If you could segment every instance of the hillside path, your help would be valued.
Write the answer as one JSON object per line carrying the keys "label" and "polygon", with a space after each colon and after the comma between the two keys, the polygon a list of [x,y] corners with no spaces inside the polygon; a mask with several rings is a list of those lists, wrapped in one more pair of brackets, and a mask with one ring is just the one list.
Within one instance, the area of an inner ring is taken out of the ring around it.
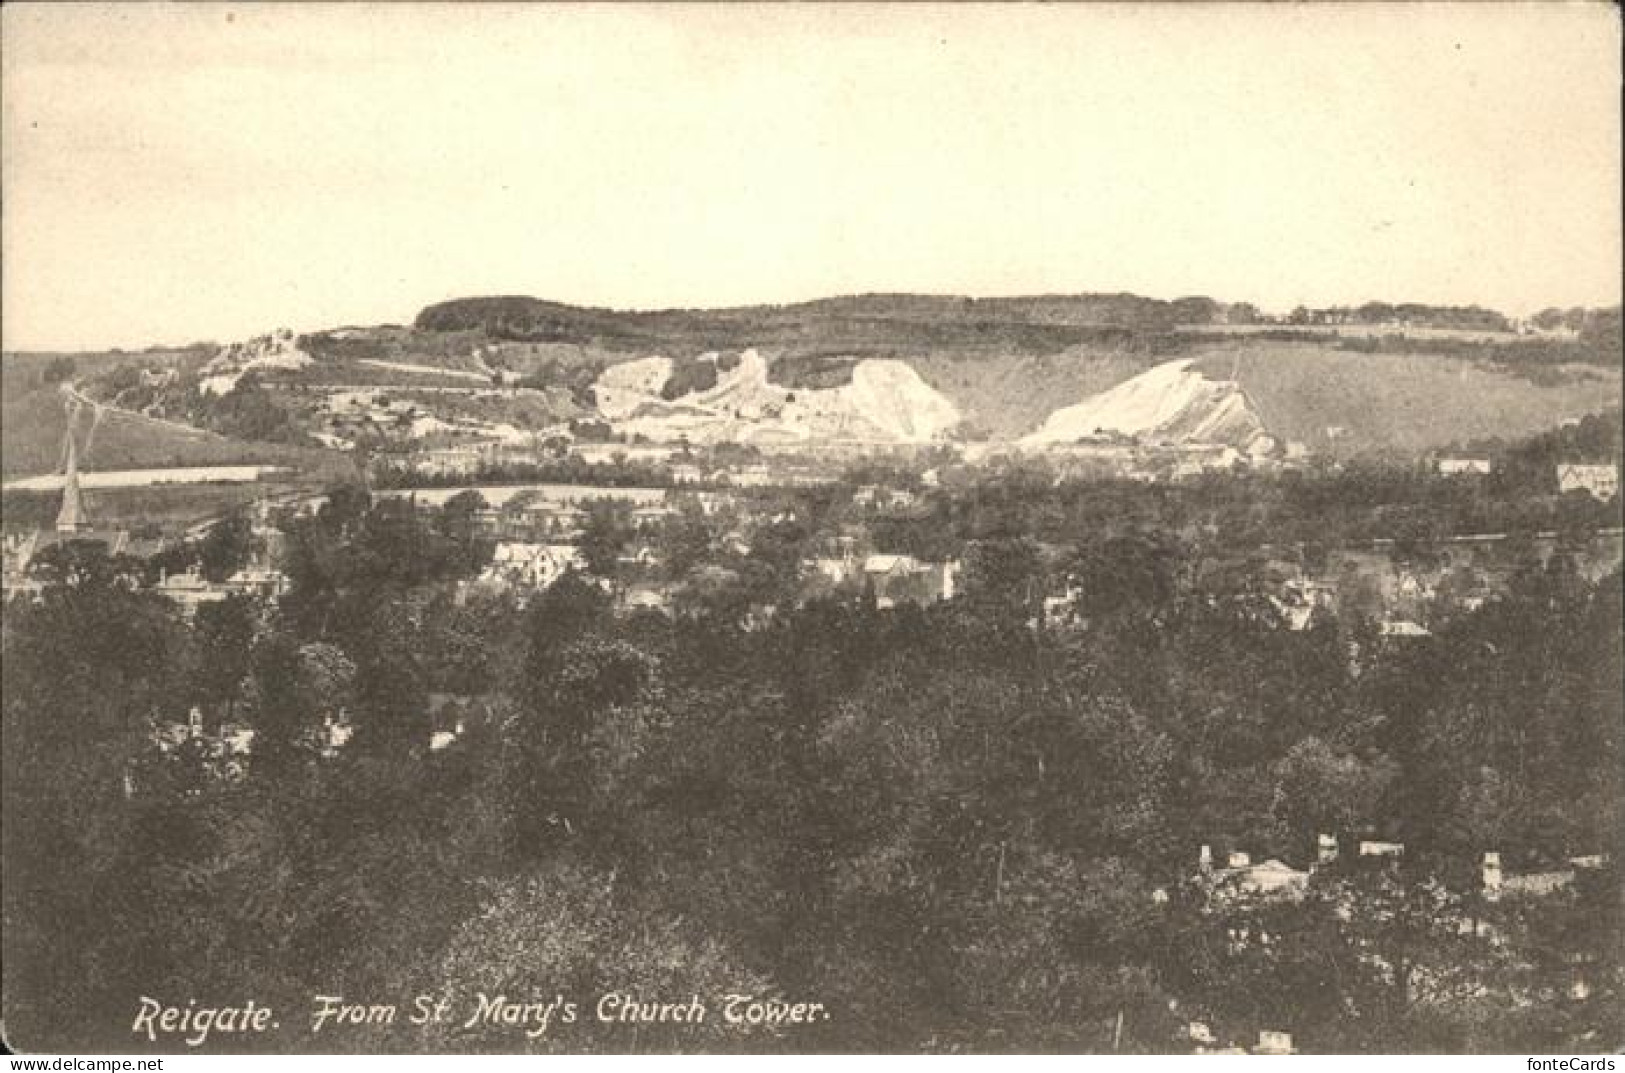
{"label": "hillside path", "polygon": [[221,434],[212,431],[169,419],[157,417],[96,400],[86,395],[74,383],[64,382],[61,386],[64,393],[77,403],[89,407],[93,413],[98,411],[114,413],[141,421],[169,428],[182,433],[205,439],[226,440]]}

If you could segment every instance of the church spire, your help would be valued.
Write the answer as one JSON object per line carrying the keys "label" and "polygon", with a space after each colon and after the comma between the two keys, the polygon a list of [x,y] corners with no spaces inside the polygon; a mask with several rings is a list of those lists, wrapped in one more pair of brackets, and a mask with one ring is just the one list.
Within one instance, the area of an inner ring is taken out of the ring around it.
{"label": "church spire", "polygon": [[93,528],[84,505],[78,472],[77,453],[70,422],[68,433],[62,502],[55,526],[58,533],[83,533]]}

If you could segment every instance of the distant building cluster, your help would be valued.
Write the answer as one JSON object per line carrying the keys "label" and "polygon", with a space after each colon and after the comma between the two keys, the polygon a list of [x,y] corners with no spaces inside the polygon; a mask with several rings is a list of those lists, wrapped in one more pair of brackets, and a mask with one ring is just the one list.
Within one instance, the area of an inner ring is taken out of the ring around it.
{"label": "distant building cluster", "polygon": [[[143,563],[175,545],[174,539],[136,538],[126,529],[95,525],[86,506],[79,472],[77,448],[70,429],[65,445],[64,480],[60,507],[53,528],[6,534],[3,541],[0,582],[5,600],[36,596],[43,587],[40,572],[48,551],[73,544],[98,545],[109,558],[125,558]],[[288,578],[277,566],[283,534],[269,519],[269,501],[262,500],[250,525],[251,557],[223,581],[209,581],[196,564],[173,574],[161,570],[152,590],[174,602],[188,619],[202,606],[234,595],[273,601],[288,591]]]}

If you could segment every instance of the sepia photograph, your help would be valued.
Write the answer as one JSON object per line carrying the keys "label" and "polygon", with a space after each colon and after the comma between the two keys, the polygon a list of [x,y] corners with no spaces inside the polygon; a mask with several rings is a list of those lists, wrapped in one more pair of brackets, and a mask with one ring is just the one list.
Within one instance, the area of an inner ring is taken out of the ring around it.
{"label": "sepia photograph", "polygon": [[1621,11],[1614,3],[8,3],[0,13],[0,581],[0,1036],[11,1055],[159,1057],[601,1055],[1505,1055],[1514,1069],[1610,1070],[1625,1045],[1625,509],[1622,505]]}

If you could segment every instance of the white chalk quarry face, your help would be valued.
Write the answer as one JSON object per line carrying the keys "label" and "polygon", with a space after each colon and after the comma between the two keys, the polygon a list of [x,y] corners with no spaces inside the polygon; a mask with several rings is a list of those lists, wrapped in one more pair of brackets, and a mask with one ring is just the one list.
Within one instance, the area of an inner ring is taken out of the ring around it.
{"label": "white chalk quarry face", "polygon": [[855,367],[852,384],[834,389],[857,414],[894,438],[903,441],[921,441],[939,438],[960,421],[960,413],[952,402],[925,383],[910,365],[897,360],[865,360]]}
{"label": "white chalk quarry face", "polygon": [[290,370],[304,368],[316,360],[298,347],[290,331],[280,330],[245,342],[226,345],[203,367],[199,387],[203,394],[222,395],[233,391],[244,372],[257,369]]}
{"label": "white chalk quarry face", "polygon": [[1116,433],[1159,442],[1245,445],[1266,431],[1263,423],[1237,382],[1213,380],[1191,368],[1192,362],[1188,358],[1161,364],[1081,403],[1053,412],[1038,431],[1023,439],[1023,444],[1036,445],[1069,443],[1104,433]]}
{"label": "white chalk quarry face", "polygon": [[627,418],[651,398],[658,399],[661,390],[669,379],[673,367],[670,359],[657,355],[614,365],[604,370],[594,383],[593,392],[600,413],[612,421]]}
{"label": "white chalk quarry face", "polygon": [[851,384],[822,389],[792,389],[770,382],[767,360],[755,349],[748,349],[733,368],[721,372],[714,387],[673,400],[661,399],[660,392],[670,375],[670,363],[662,358],[651,358],[612,367],[593,386],[601,413],[623,432],[662,441],[685,437],[694,442],[771,438],[787,441],[857,438],[897,442],[922,442],[940,438],[961,420],[957,406],[923,381],[908,363],[895,360],[863,360],[856,363]]}

